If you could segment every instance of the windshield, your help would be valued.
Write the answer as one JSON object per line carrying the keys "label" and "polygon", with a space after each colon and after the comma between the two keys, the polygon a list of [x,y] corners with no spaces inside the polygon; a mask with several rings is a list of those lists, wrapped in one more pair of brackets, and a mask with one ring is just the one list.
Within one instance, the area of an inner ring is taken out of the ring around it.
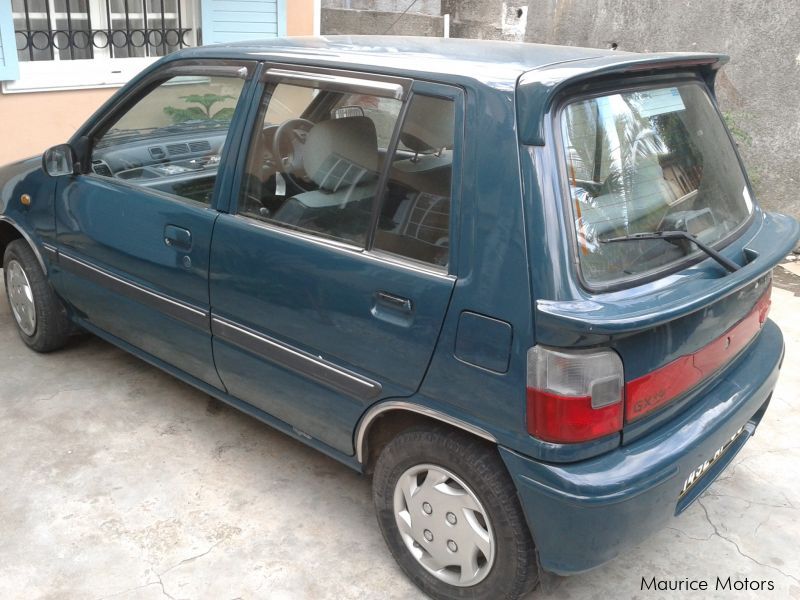
{"label": "windshield", "polygon": [[685,231],[711,246],[743,225],[752,211],[752,202],[743,173],[727,133],[704,88],[695,82],[673,86],[636,90],[577,100],[567,105],[562,112],[562,131],[570,196],[577,236],[580,267],[584,280],[590,285],[607,285],[653,273],[698,255],[699,249],[687,239],[684,243],[671,243],[662,239],[629,240],[624,243],[603,243],[606,239],[638,233],[660,231]]}

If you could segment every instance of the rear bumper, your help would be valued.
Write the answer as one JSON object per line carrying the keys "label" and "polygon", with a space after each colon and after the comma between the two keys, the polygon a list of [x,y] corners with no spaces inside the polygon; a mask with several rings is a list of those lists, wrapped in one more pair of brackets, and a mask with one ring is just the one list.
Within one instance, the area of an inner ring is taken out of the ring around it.
{"label": "rear bumper", "polygon": [[[763,416],[777,380],[784,349],[782,333],[772,321],[768,321],[756,340],[722,380],[677,417],[642,438],[593,459],[569,464],[551,464],[534,461],[505,448],[499,450],[513,478],[538,550],[541,565],[546,570],[561,574],[570,574],[587,570],[606,562],[661,528],[692,503],[724,469],[752,435]],[[694,486],[678,500],[688,475],[721,448],[743,426],[743,431]]]}

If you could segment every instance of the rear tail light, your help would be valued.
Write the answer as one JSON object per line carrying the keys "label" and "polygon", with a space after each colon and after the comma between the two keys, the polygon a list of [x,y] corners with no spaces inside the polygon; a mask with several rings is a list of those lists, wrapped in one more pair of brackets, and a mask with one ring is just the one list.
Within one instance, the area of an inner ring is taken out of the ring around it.
{"label": "rear tail light", "polygon": [[530,434],[545,441],[560,443],[570,443],[588,441],[620,431],[623,423],[623,398],[624,382],[622,361],[614,351],[608,349],[596,350],[562,351],[535,346],[529,350],[527,364],[527,426]]}
{"label": "rear tail light", "polygon": [[621,431],[624,422],[632,422],[664,406],[710,377],[739,354],[755,337],[766,322],[771,302],[771,282],[751,311],[733,327],[697,351],[680,357],[655,370],[625,383],[621,358],[611,349],[565,351],[536,346],[529,350],[527,360],[527,427],[530,434],[542,440],[557,443],[571,443],[588,441]]}

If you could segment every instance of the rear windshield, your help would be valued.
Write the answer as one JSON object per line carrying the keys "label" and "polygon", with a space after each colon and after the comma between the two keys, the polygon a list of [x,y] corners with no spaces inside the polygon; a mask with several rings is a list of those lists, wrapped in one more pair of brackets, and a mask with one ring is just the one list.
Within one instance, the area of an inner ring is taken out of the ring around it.
{"label": "rear windshield", "polygon": [[571,206],[577,235],[579,263],[584,281],[591,286],[606,286],[653,274],[699,255],[697,247],[686,239],[676,243],[658,240],[605,241],[636,233],[674,230],[687,231],[708,244],[714,244],[726,238],[746,221],[752,211],[752,201],[740,165],[725,129],[704,88],[695,82],[671,86],[634,90],[578,100],[567,104],[562,113],[562,131]]}

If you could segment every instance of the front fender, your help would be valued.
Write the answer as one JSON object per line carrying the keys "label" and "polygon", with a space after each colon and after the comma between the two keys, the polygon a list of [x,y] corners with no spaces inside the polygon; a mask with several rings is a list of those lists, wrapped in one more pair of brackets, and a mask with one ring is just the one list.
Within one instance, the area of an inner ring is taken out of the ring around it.
{"label": "front fender", "polygon": [[[55,237],[54,196],[56,185],[56,179],[50,177],[41,169],[41,157],[36,156],[0,167],[0,221],[16,230],[31,246],[45,273],[48,265],[42,253],[42,245],[48,241],[53,242]],[[32,199],[27,206],[21,202],[21,197],[26,194]],[[2,254],[3,246],[0,250],[0,257]]]}

